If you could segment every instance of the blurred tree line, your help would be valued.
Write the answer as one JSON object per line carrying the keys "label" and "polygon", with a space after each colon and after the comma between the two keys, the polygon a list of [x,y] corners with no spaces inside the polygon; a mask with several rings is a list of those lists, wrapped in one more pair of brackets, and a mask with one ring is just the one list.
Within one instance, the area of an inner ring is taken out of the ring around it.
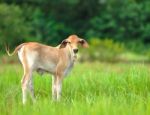
{"label": "blurred tree line", "polygon": [[116,41],[127,42],[132,41],[132,42],[136,41],[146,44],[150,43],[150,0],[0,0],[0,46],[2,47],[4,43],[8,43],[11,48],[17,45],[22,42],[29,41],[34,41],[43,42],[47,44],[57,44],[67,37],[71,34],[76,34],[88,40],[94,37],[99,38],[110,38]]}

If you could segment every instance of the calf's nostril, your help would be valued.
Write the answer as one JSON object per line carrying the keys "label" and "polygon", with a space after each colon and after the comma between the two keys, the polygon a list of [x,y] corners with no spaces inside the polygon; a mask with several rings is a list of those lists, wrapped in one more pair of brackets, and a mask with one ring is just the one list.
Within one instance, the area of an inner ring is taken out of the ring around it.
{"label": "calf's nostril", "polygon": [[78,52],[78,49],[75,49],[73,50],[75,54],[76,53]]}

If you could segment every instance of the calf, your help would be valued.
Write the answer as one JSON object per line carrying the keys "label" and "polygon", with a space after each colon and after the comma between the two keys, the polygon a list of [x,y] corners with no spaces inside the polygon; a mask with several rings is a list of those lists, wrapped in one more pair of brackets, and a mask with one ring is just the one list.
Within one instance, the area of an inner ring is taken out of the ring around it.
{"label": "calf", "polygon": [[14,54],[18,53],[18,56],[22,64],[24,72],[21,82],[22,86],[22,100],[24,105],[26,102],[27,95],[27,91],[29,91],[33,101],[35,100],[34,95],[34,90],[32,80],[32,75],[34,71],[36,71],[40,73],[47,72],[52,74],[53,75],[52,80],[52,98],[56,100],[59,100],[61,95],[61,91],[62,81],[65,76],[69,73],[72,68],[77,57],[76,55],[78,51],[78,44],[81,44],[81,46],[86,47],[88,47],[88,43],[83,39],[80,38],[76,35],[70,35],[67,39],[63,40],[61,44],[59,46],[55,47],[49,46],[42,44],[34,42],[24,43],[16,47],[13,53],[11,55],[8,48],[6,48],[6,51],[9,56],[15,55]]}

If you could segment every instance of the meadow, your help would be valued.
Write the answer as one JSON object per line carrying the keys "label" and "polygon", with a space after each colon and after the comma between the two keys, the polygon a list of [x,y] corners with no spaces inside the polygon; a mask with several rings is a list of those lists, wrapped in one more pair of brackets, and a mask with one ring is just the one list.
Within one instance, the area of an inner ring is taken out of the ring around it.
{"label": "meadow", "polygon": [[23,72],[22,68],[20,64],[12,64],[0,65],[0,114],[3,115],[49,115],[47,114],[56,115],[116,115],[149,115],[150,113],[150,65],[143,63],[114,63],[116,64],[109,63],[105,63],[96,62],[92,63],[77,63],[68,77],[64,79],[63,83],[62,96],[60,102],[56,102],[52,101],[51,94],[51,77],[48,73],[41,76],[34,72],[34,84],[36,100],[36,103],[32,103],[30,97],[28,97],[28,101],[26,105],[22,106],[21,95],[21,83],[20,83]]}

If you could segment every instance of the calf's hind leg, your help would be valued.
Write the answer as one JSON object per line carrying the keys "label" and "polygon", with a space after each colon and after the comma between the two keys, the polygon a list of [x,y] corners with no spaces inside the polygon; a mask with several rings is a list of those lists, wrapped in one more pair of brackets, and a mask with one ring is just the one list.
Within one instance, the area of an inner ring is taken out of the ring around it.
{"label": "calf's hind leg", "polygon": [[27,99],[27,91],[28,89],[31,94],[31,97],[34,98],[33,88],[32,88],[31,84],[32,72],[25,72],[21,82],[22,88],[22,100],[23,104],[25,104]]}
{"label": "calf's hind leg", "polygon": [[32,74],[31,74],[28,87],[31,98],[34,103],[35,101],[34,90],[33,83]]}

